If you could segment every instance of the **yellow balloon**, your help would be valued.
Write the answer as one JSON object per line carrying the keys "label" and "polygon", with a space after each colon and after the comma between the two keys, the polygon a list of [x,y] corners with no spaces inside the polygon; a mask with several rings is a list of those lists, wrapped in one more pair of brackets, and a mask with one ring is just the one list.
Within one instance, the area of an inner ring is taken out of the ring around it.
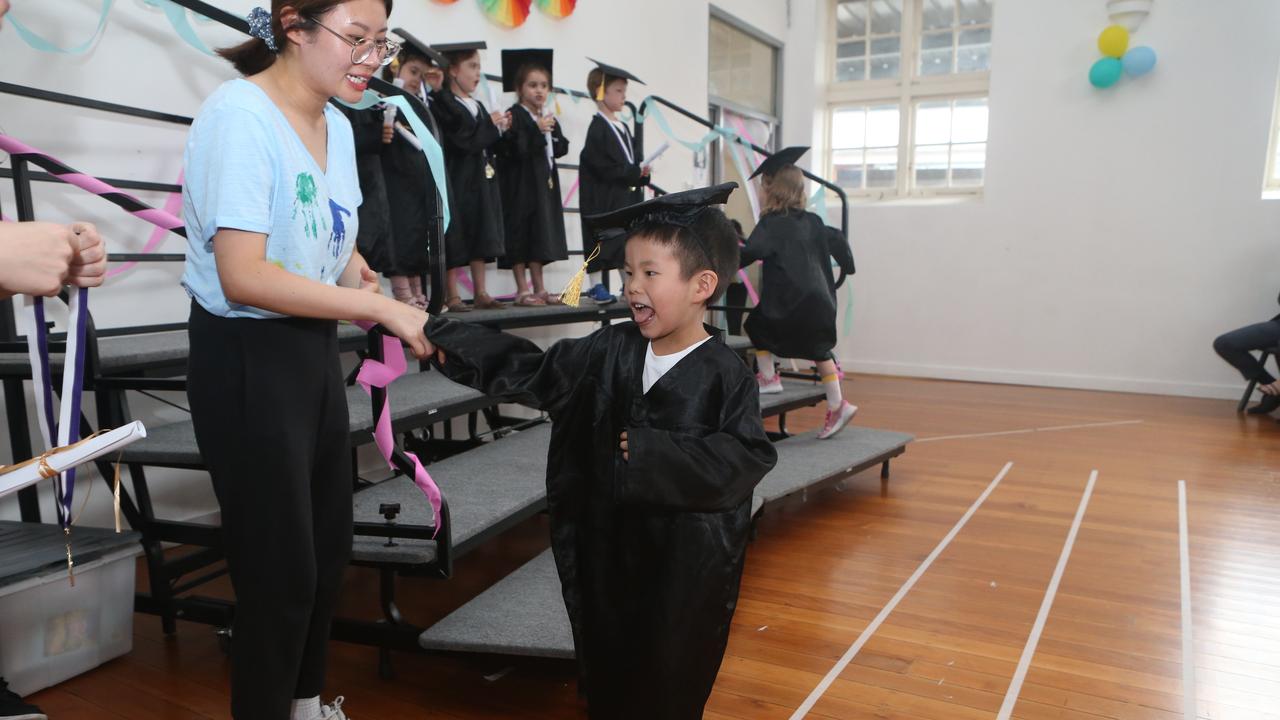
{"label": "yellow balloon", "polygon": [[1098,37],[1098,48],[1106,57],[1121,58],[1128,49],[1129,33],[1125,27],[1118,25],[1111,25],[1104,29]]}

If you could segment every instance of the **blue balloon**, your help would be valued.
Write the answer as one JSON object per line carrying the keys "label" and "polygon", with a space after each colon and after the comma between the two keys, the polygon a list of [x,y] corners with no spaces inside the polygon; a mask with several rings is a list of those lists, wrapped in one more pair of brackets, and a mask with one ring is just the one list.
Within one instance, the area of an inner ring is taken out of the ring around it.
{"label": "blue balloon", "polygon": [[1152,48],[1145,46],[1140,46],[1129,49],[1123,56],[1122,61],[1124,71],[1128,74],[1135,77],[1144,75],[1153,69],[1157,61],[1156,53]]}
{"label": "blue balloon", "polygon": [[1124,69],[1121,59],[1108,57],[1101,59],[1094,63],[1089,73],[1090,83],[1097,88],[1107,88],[1113,86],[1120,78]]}

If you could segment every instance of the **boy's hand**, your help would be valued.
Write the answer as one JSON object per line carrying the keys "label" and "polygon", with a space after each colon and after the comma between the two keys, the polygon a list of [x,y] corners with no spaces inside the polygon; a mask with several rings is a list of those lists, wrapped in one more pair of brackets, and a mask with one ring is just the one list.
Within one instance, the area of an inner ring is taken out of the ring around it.
{"label": "boy's hand", "polygon": [[385,125],[384,124],[382,132],[382,144],[390,144],[394,137],[394,127]]}
{"label": "boy's hand", "polygon": [[627,431],[623,431],[620,436],[620,449],[622,450],[624,459],[629,462],[629,454],[628,435]]}
{"label": "boy's hand", "polygon": [[377,273],[366,265],[360,268],[361,277],[360,286],[361,290],[377,294],[381,294],[382,290]]}
{"label": "boy's hand", "polygon": [[443,349],[437,349],[436,353],[436,357],[437,361],[440,365],[445,365],[447,361],[447,357]]}

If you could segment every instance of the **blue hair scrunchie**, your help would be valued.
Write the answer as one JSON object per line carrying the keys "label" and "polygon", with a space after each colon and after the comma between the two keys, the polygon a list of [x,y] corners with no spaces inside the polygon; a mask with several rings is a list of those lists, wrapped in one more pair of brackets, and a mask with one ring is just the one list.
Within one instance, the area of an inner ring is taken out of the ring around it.
{"label": "blue hair scrunchie", "polygon": [[271,12],[261,7],[254,7],[249,13],[246,18],[249,25],[250,36],[263,40],[271,52],[279,52],[271,26]]}

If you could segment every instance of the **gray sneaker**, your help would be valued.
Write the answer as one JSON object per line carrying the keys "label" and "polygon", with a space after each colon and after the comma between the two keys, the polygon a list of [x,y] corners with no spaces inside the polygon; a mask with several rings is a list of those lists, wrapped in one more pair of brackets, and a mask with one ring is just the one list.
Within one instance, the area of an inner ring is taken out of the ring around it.
{"label": "gray sneaker", "polygon": [[321,705],[321,720],[349,720],[341,708],[344,702],[344,696],[337,696],[331,704]]}

